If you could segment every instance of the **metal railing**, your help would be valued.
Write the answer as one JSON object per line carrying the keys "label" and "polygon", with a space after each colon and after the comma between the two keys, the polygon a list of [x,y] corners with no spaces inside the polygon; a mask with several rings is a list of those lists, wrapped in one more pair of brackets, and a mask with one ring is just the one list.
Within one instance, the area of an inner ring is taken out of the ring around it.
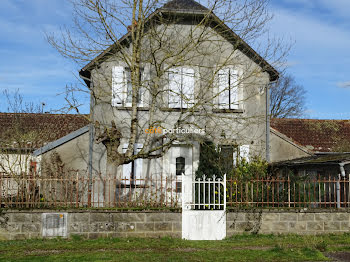
{"label": "metal railing", "polygon": [[224,175],[223,179],[219,177],[213,176],[212,178],[204,176],[201,178],[193,179],[192,184],[192,196],[193,204],[192,202],[193,209],[198,210],[224,210],[226,206],[226,199],[225,195],[226,187],[226,175]]}
{"label": "metal railing", "polygon": [[317,178],[300,181],[293,180],[288,177],[257,178],[246,181],[239,181],[232,179],[227,179],[227,207],[248,207],[279,208],[341,208],[350,207],[350,175],[343,177],[325,177],[317,176]]}
{"label": "metal railing", "polygon": [[[86,207],[99,208],[181,208],[182,198],[186,197],[181,193],[182,180],[180,176],[161,174],[154,174],[142,179],[128,179],[124,177],[103,177],[97,174],[91,179],[84,173],[75,172],[69,174],[46,177],[35,174],[30,174],[18,176],[10,176],[0,173],[0,206],[7,208],[82,208]],[[288,177],[255,178],[241,181],[230,178],[223,180],[205,178],[192,180],[188,204],[192,205],[192,209],[202,209],[206,210],[221,209],[225,206],[231,208],[350,208],[350,174],[345,177],[323,177],[319,176],[315,178],[301,181],[296,181]],[[91,191],[88,190],[91,184]]]}
{"label": "metal railing", "polygon": [[[23,208],[27,207],[36,208],[74,208],[93,207],[116,208],[177,208],[181,206],[181,178],[171,175],[154,174],[144,179],[129,179],[122,177],[102,177],[97,175],[90,179],[84,174],[83,175],[77,172],[64,177],[60,176],[43,177],[36,174],[17,176],[12,176],[0,175],[0,201],[1,207],[14,208]],[[91,184],[91,193],[88,189]]]}

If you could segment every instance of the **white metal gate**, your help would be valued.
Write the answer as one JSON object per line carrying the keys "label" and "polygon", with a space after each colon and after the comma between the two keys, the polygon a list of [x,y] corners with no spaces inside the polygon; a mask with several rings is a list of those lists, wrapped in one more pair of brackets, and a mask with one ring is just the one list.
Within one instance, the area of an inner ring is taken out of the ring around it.
{"label": "white metal gate", "polygon": [[194,179],[192,175],[183,175],[182,176],[182,238],[190,240],[220,240],[226,238],[226,174],[223,179],[215,177],[211,178]]}

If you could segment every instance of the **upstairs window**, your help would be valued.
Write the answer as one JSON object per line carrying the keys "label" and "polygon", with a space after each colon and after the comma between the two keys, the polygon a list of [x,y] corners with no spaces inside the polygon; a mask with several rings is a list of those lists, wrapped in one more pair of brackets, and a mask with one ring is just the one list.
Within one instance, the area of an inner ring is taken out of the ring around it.
{"label": "upstairs window", "polygon": [[195,78],[195,73],[192,68],[180,67],[171,68],[168,72],[168,95],[169,93],[168,102],[170,108],[188,108],[194,105],[194,100]]}
{"label": "upstairs window", "polygon": [[[132,107],[132,90],[131,69],[120,66],[115,66],[112,70],[112,98],[111,105],[117,107]],[[144,88],[141,86],[139,89],[138,102],[137,106],[141,107],[143,106],[144,94]],[[140,77],[141,85],[144,78],[144,73],[141,69]]]}
{"label": "upstairs window", "polygon": [[214,102],[216,108],[223,109],[239,109],[238,90],[238,71],[232,68],[224,68],[219,70],[215,78],[214,89],[214,98],[215,96]]}

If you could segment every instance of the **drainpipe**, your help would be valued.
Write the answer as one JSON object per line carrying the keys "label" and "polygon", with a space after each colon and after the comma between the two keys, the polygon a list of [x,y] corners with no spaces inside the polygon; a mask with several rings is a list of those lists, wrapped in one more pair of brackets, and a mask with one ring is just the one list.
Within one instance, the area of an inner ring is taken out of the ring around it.
{"label": "drainpipe", "polygon": [[349,164],[350,162],[342,162],[340,163],[339,164],[340,170],[340,174],[338,174],[338,179],[336,183],[336,188],[337,204],[337,208],[340,208],[341,206],[340,189],[340,179],[342,175],[343,179],[346,175],[344,167],[344,165]]}
{"label": "drainpipe", "polygon": [[269,150],[270,142],[269,144],[270,136],[270,126],[269,109],[270,105],[269,98],[270,100],[269,93],[269,86],[271,85],[267,85],[266,88],[265,97],[266,95],[266,110],[265,114],[266,120],[265,118],[266,126],[266,161],[269,162],[270,162],[270,148]]}
{"label": "drainpipe", "polygon": [[88,206],[91,207],[91,201],[92,195],[91,197],[92,190],[93,166],[92,168],[93,162],[93,152],[94,132],[94,110],[95,102],[93,92],[93,84],[92,79],[80,75],[81,78],[90,82],[90,88],[89,86],[90,92],[90,114],[89,135],[89,147],[88,168],[89,179],[88,190]]}
{"label": "drainpipe", "polygon": [[89,150],[88,169],[89,175],[88,194],[88,206],[91,207],[91,200],[92,186],[92,182],[93,174],[92,176],[93,169],[92,164],[93,166],[93,153],[94,133],[94,104],[95,106],[94,100],[95,102],[92,92],[93,92],[91,88],[90,109],[90,115],[89,134]]}
{"label": "drainpipe", "polygon": [[266,90],[265,94],[266,102],[265,120],[266,126],[266,161],[269,162],[270,162],[270,114],[270,87],[272,84],[277,82],[277,80],[273,81],[270,82],[270,83],[266,85]]}

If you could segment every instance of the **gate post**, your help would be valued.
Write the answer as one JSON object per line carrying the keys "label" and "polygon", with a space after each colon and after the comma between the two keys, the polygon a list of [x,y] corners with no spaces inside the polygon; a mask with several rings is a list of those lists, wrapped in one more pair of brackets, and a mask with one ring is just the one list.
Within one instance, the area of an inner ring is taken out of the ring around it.
{"label": "gate post", "polygon": [[193,179],[192,174],[187,174],[186,176],[183,172],[182,174],[182,210],[188,210],[192,208],[193,202]]}

